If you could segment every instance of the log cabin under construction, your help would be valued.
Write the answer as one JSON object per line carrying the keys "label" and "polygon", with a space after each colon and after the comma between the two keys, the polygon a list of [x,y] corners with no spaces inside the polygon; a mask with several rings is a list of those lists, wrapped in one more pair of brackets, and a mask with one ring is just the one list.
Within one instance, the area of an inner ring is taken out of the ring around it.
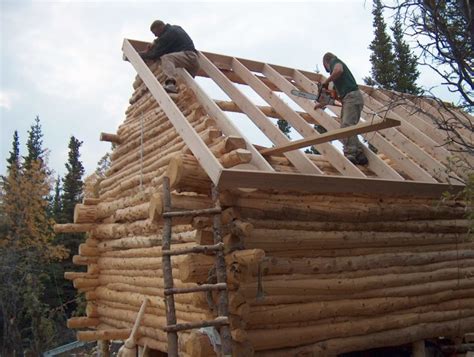
{"label": "log cabin under construction", "polygon": [[[130,352],[137,346],[143,355],[158,351],[181,356],[331,356],[346,352],[413,343],[440,336],[455,337],[474,331],[474,241],[470,240],[465,202],[456,197],[467,174],[450,168],[456,144],[447,140],[447,134],[433,123],[432,117],[447,111],[430,99],[405,96],[403,104],[392,105],[398,94],[361,86],[365,104],[360,125],[340,130],[340,107],[314,110],[311,101],[290,95],[293,88],[315,93],[316,85],[323,78],[320,74],[228,56],[199,52],[200,76],[212,80],[231,100],[212,100],[202,86],[184,70],[179,69],[179,94],[167,95],[162,86],[164,77],[157,63],[149,66],[137,54],[147,43],[125,39],[123,53],[138,73],[125,120],[114,134],[103,133],[100,139],[114,143],[110,166],[104,178],[97,178],[75,211],[74,223],[55,225],[56,232],[88,232],[72,262],[87,267],[87,271],[65,273],[87,300],[87,316],[71,318],[68,323],[80,340],[126,340]],[[358,133],[371,145],[364,146],[369,165],[356,166],[346,159],[334,141]],[[251,144],[228,112],[242,113],[275,145],[271,149]],[[291,142],[275,125],[274,119],[285,119],[304,139]],[[267,105],[259,105],[240,88],[248,85]],[[305,154],[300,148],[314,145],[319,154]],[[313,128],[315,123],[328,132],[321,134]],[[461,121],[466,113],[451,111]],[[469,142],[473,133],[461,131]],[[473,164],[474,158],[466,156],[461,159]]]}

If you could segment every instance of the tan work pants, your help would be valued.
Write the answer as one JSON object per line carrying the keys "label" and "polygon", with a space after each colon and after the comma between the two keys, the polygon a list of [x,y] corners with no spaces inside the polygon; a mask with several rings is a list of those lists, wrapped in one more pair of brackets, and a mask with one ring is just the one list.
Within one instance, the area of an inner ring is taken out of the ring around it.
{"label": "tan work pants", "polygon": [[[341,128],[350,126],[355,125],[359,122],[361,113],[364,105],[363,97],[359,89],[348,93],[342,100],[341,124]],[[357,136],[353,136],[345,139],[341,139],[344,146],[344,153],[346,156],[349,155],[358,156],[356,155],[363,152],[363,147]]]}
{"label": "tan work pants", "polygon": [[184,68],[190,73],[192,77],[195,77],[199,69],[199,66],[197,58],[197,54],[193,51],[184,51],[182,52],[177,52],[164,55],[161,58],[161,65],[163,73],[170,79],[175,80],[177,75],[176,68]]}

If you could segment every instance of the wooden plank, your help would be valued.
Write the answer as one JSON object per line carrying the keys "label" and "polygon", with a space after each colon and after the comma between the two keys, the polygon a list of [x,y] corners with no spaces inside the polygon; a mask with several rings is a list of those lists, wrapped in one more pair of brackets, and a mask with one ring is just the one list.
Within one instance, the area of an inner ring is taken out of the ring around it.
{"label": "wooden plank", "polygon": [[[340,125],[331,117],[321,109],[315,110],[312,102],[292,95],[290,90],[299,89],[287,80],[276,80],[281,79],[280,74],[270,66],[264,66],[263,74],[272,80],[275,79],[277,86],[311,116],[315,121],[317,123],[321,125],[327,130],[334,130],[339,129]],[[364,147],[364,151],[369,160],[369,168],[380,177],[394,179],[403,180],[403,177],[372,152]],[[348,160],[344,158],[347,167],[355,166]],[[306,86],[304,89],[310,92],[312,90]],[[306,79],[305,83],[307,84],[312,82],[305,78]]]}
{"label": "wooden plank", "polygon": [[276,155],[287,151],[294,150],[311,145],[315,144],[349,137],[363,133],[380,130],[400,125],[400,121],[393,119],[386,118],[386,119],[377,121],[372,123],[367,122],[344,128],[337,129],[333,131],[294,141],[293,142],[282,146],[266,149],[260,151],[262,155]]}
{"label": "wooden plank", "polygon": [[[251,101],[232,84],[232,82],[219,71],[210,60],[208,60],[202,53],[198,58],[201,67],[215,82],[241,109],[274,144],[279,145],[289,142],[289,140]],[[317,167],[301,152],[293,152],[285,154],[287,157],[298,170],[305,173],[317,173],[318,171]]]}
{"label": "wooden plank", "polygon": [[[414,161],[410,159],[406,153],[392,144],[378,133],[373,133],[369,134],[361,134],[367,141],[371,143],[381,152],[393,161],[399,168],[401,170],[411,177],[414,181],[433,182],[438,182],[433,177]],[[329,107],[335,114],[340,116],[341,108],[339,107]],[[366,118],[364,114],[362,118]]]}
{"label": "wooden plank", "polygon": [[[358,167],[353,164],[338,150],[331,144],[328,143],[321,146],[321,151],[318,145],[318,149],[328,160],[331,164],[333,166],[344,175],[348,176],[365,177]],[[272,81],[277,86],[282,90],[286,88],[285,93],[290,96],[286,91],[291,91],[291,87],[295,88],[290,82],[271,66],[265,65],[263,71],[264,75]],[[310,131],[306,131],[301,135],[304,137],[311,136],[318,133],[314,128]],[[302,102],[311,103],[311,110],[314,110],[312,102],[301,98],[299,98]],[[284,108],[282,105],[274,108],[277,110]],[[288,115],[291,113],[288,111],[284,114]],[[272,98],[279,98],[276,96],[272,96]],[[285,103],[284,106],[289,108]],[[291,120],[291,116],[287,117]],[[293,113],[295,112],[290,109]]]}
{"label": "wooden plank", "polygon": [[455,194],[463,189],[465,185],[453,184],[430,183],[415,181],[403,181],[382,179],[364,178],[357,178],[341,176],[317,175],[309,175],[278,172],[270,173],[255,171],[232,170],[224,169],[221,174],[219,182],[219,187],[223,189],[230,188],[243,188],[270,189],[299,192],[326,193],[365,194],[393,197],[395,196],[416,197],[441,198],[444,192],[451,192]]}
{"label": "wooden plank", "polygon": [[[389,165],[370,149],[364,145],[363,148],[365,154],[369,161],[368,167],[380,177],[390,179],[403,179],[399,173],[397,172]],[[309,78],[299,71],[295,69],[294,79],[297,84],[306,90],[310,90],[317,91],[317,84],[309,79]],[[385,143],[383,137],[378,133],[373,133],[369,135],[372,138],[376,138],[375,140],[379,142],[382,146],[386,146],[390,143]],[[327,116],[328,118],[332,119],[331,122],[335,125],[339,126],[341,118],[337,118],[340,121],[336,125],[335,123],[335,118],[330,117],[329,115],[322,110],[320,110],[323,116]],[[368,141],[368,135],[361,135]],[[415,179],[420,179],[420,177],[415,177]],[[430,175],[426,174],[426,178]],[[342,108],[338,107],[339,111]]]}
{"label": "wooden plank", "polygon": [[232,122],[227,116],[207,94],[191,76],[185,71],[181,70],[179,74],[184,83],[193,91],[197,99],[211,117],[216,120],[218,126],[226,136],[233,136],[242,137],[247,144],[247,148],[252,154],[252,159],[249,164],[254,165],[260,169],[266,171],[275,171],[272,167],[262,156],[259,152],[246,137]]}
{"label": "wooden plank", "polygon": [[179,109],[166,92],[145,63],[127,39],[125,38],[122,49],[126,57],[134,67],[138,74],[152,94],[155,99],[166,114],[180,136],[190,149],[210,178],[213,183],[217,183],[222,167],[222,166],[209,149],[204,142],[184,116]]}
{"label": "wooden plank", "polygon": [[[362,135],[365,139],[372,143],[375,147],[386,155],[396,163],[398,167],[409,175],[413,179],[418,181],[435,182],[437,181],[427,172],[416,163],[411,160],[400,150],[378,133],[374,132],[369,135]],[[298,83],[305,91],[310,91],[312,86],[309,79],[303,76],[298,76]],[[387,169],[386,174],[391,174],[390,170],[385,167],[389,166],[384,163],[377,167],[372,168],[370,165],[378,162],[369,157],[369,166],[373,171],[381,169]],[[341,108],[339,107],[331,106],[330,108],[336,115],[340,115]],[[333,118],[329,117],[330,125],[334,127],[337,125]],[[316,119],[318,114],[314,110],[311,112],[307,111]],[[320,110],[318,111],[323,113],[318,119],[322,119],[326,118],[327,114]],[[364,152],[370,155],[371,151],[365,147]],[[308,103],[301,103],[307,107],[308,107]],[[364,113],[361,117],[365,118]],[[311,106],[307,109],[312,109]],[[296,102],[297,98],[294,99]]]}
{"label": "wooden plank", "polygon": [[[232,64],[232,69],[283,118],[303,137],[316,136],[321,135],[311,126],[297,113],[292,109],[282,100],[277,96],[274,95],[272,91],[241,63],[235,58]],[[347,160],[339,150],[329,143],[325,142],[326,144],[318,145],[316,149],[323,155],[324,155],[333,166],[344,175],[363,177],[365,176],[356,166],[354,170],[353,165],[347,165]],[[278,81],[283,81],[286,79],[277,73],[273,78],[269,79],[276,85]]]}

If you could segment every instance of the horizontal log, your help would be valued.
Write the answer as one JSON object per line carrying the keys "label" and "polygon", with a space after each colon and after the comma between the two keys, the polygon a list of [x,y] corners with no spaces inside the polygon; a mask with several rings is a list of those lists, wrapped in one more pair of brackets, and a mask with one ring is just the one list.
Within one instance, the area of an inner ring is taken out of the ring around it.
{"label": "horizontal log", "polygon": [[97,206],[93,205],[76,204],[74,211],[74,223],[78,224],[83,223],[94,223],[97,219]]}
{"label": "horizontal log", "polygon": [[170,180],[170,188],[185,191],[209,194],[211,185],[211,181],[205,172],[194,157],[189,155],[180,155],[182,154],[173,156],[170,160],[166,173]]}
{"label": "horizontal log", "polygon": [[82,204],[87,205],[96,205],[100,203],[101,201],[101,199],[100,198],[88,197],[84,197],[83,200]]}
{"label": "horizontal log", "polygon": [[221,163],[224,168],[228,168],[236,166],[241,164],[245,164],[250,162],[252,158],[252,154],[249,150],[241,149],[237,149],[223,155],[219,158],[219,162]]}
{"label": "horizontal log", "polygon": [[60,233],[81,233],[90,231],[96,227],[96,224],[86,223],[80,224],[69,223],[65,224],[55,224],[54,227],[54,232],[59,234]]}
{"label": "horizontal log", "polygon": [[[286,251],[276,251],[271,253],[272,256],[283,257],[302,258],[314,256],[327,257],[340,257],[344,256],[347,257],[360,255],[379,254],[383,254],[387,253],[387,247],[348,248],[326,249],[323,248],[319,249],[309,249],[305,250],[293,249],[290,248]],[[394,246],[390,247],[390,252],[397,253],[403,253],[408,252],[412,253],[427,252],[433,252],[443,250],[448,251],[458,249],[467,249],[474,248],[474,242],[469,242],[465,243],[457,243],[439,244],[425,245],[403,246]]]}
{"label": "horizontal log", "polygon": [[93,257],[90,257],[78,255],[74,255],[72,259],[73,264],[78,265],[87,265],[97,263],[98,258],[97,256]]}
{"label": "horizontal log", "polygon": [[[99,250],[101,251],[105,251],[122,249],[139,248],[153,247],[158,246],[162,244],[162,239],[161,233],[145,236],[134,236],[103,241],[98,244]],[[181,232],[173,232],[171,238],[171,243],[190,243],[195,241],[196,231],[190,227],[189,230]],[[177,226],[173,226],[174,230],[176,230]]]}
{"label": "horizontal log", "polygon": [[472,317],[474,314],[474,310],[460,308],[460,310],[442,311],[432,311],[425,313],[420,313],[394,314],[383,316],[376,316],[348,322],[343,322],[326,325],[309,326],[298,328],[285,328],[269,330],[251,330],[247,331],[250,340],[256,350],[265,350],[285,347],[306,345],[306,344],[328,340],[332,338],[338,338],[364,334],[365,335],[378,332],[408,327],[436,322],[449,322],[458,320],[461,317]]}
{"label": "horizontal log", "polygon": [[474,328],[474,317],[468,317],[466,318],[461,318],[451,321],[422,323],[402,328],[343,338],[336,338],[299,347],[265,351],[255,354],[259,357],[282,357],[298,355],[303,355],[332,356],[347,352],[364,350],[370,348],[374,348],[388,346],[395,346],[433,337],[443,336],[458,335],[471,330]]}
{"label": "horizontal log", "polygon": [[388,247],[401,246],[420,245],[443,244],[468,242],[469,238],[468,234],[443,233],[422,233],[400,232],[378,232],[356,231],[338,231],[334,232],[330,231],[325,232],[311,231],[300,231],[281,229],[277,230],[263,229],[254,229],[249,239],[245,241],[245,248],[250,249],[258,248],[268,251],[284,251],[291,247],[294,249],[314,249],[372,247]]}
{"label": "horizontal log", "polygon": [[[472,289],[474,286],[472,279],[460,279],[454,278],[452,279],[422,283],[414,283],[410,285],[397,286],[385,288],[376,288],[371,290],[361,291],[345,292],[344,296],[349,299],[363,299],[385,297],[398,297],[415,296],[432,294],[452,289]],[[250,305],[269,305],[292,304],[304,302],[339,300],[341,297],[340,291],[331,293],[325,292],[318,295],[304,295],[290,294],[288,291],[283,294],[272,294],[267,290],[262,299],[255,299],[257,291],[254,286],[254,289],[247,292],[239,288],[238,293],[244,295]]]}
{"label": "horizontal log", "polygon": [[83,317],[72,317],[67,320],[67,326],[69,329],[86,328],[96,327],[99,323],[99,319],[95,318]]}
{"label": "horizontal log", "polygon": [[95,247],[88,246],[87,244],[80,244],[78,249],[79,255],[84,256],[92,256],[90,257],[98,256],[99,254],[99,250]]}
{"label": "horizontal log", "polygon": [[283,220],[264,220],[249,218],[246,220],[256,228],[267,229],[286,229],[295,230],[318,231],[363,231],[386,232],[443,233],[466,233],[469,226],[468,220],[464,219],[447,220],[443,219],[433,220],[419,220],[398,221],[357,222],[333,222],[329,221],[323,222],[311,221]]}
{"label": "horizontal log", "polygon": [[76,336],[78,341],[88,341],[109,340],[124,340],[128,338],[131,332],[131,329],[112,329],[110,330],[86,331],[77,331]]}
{"label": "horizontal log", "polygon": [[469,298],[474,293],[474,289],[466,289],[464,290],[448,290],[426,295],[354,299],[346,299],[343,295],[339,300],[318,301],[295,304],[289,304],[270,306],[251,306],[246,322],[249,328],[257,328],[262,325],[285,324],[293,322],[307,322],[336,317],[354,317],[382,315],[396,311],[410,308],[424,306],[456,299]]}
{"label": "horizontal log", "polygon": [[235,136],[227,136],[221,141],[217,144],[210,147],[211,150],[215,155],[220,157],[221,156],[232,151],[239,149],[246,149],[246,142],[244,138]]}
{"label": "horizontal log", "polygon": [[470,249],[462,250],[452,250],[417,253],[406,252],[398,253],[397,252],[391,253],[389,248],[386,254],[373,254],[357,256],[343,257],[294,258],[278,257],[270,257],[262,267],[262,274],[267,275],[290,274],[326,274],[375,269],[374,274],[381,275],[377,271],[384,268],[391,267],[412,267],[418,270],[420,265],[424,265],[448,261],[452,261],[455,266],[459,260],[474,258],[474,251]]}
{"label": "horizontal log", "polygon": [[119,135],[108,133],[102,132],[100,135],[100,141],[110,142],[116,144],[121,144],[122,142],[121,137],[120,139]]}
{"label": "horizontal log", "polygon": [[[474,273],[474,267],[461,269],[453,268],[438,270],[434,272],[412,273],[399,275],[395,274],[349,279],[318,279],[314,278],[304,279],[297,279],[289,281],[263,281],[263,287],[266,294],[277,295],[287,295],[289,290],[295,295],[333,295],[358,292],[362,292],[367,290],[406,286],[425,282],[436,282],[453,279],[467,280],[470,275]],[[257,283],[242,283],[239,289],[245,294],[250,296],[254,295],[257,290]]]}

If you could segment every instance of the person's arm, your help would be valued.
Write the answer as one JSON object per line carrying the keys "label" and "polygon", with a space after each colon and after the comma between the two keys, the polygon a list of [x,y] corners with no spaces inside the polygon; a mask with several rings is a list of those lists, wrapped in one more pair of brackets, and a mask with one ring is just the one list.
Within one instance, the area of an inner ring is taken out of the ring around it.
{"label": "person's arm", "polygon": [[334,67],[334,68],[330,75],[322,84],[322,85],[324,88],[328,88],[329,83],[332,82],[340,77],[343,73],[343,67],[341,63],[337,63]]}
{"label": "person's arm", "polygon": [[164,34],[163,36],[157,39],[149,49],[145,52],[140,53],[140,56],[145,60],[157,60],[165,54],[169,53],[169,50],[172,46],[175,40],[175,34],[169,30],[169,33]]}

